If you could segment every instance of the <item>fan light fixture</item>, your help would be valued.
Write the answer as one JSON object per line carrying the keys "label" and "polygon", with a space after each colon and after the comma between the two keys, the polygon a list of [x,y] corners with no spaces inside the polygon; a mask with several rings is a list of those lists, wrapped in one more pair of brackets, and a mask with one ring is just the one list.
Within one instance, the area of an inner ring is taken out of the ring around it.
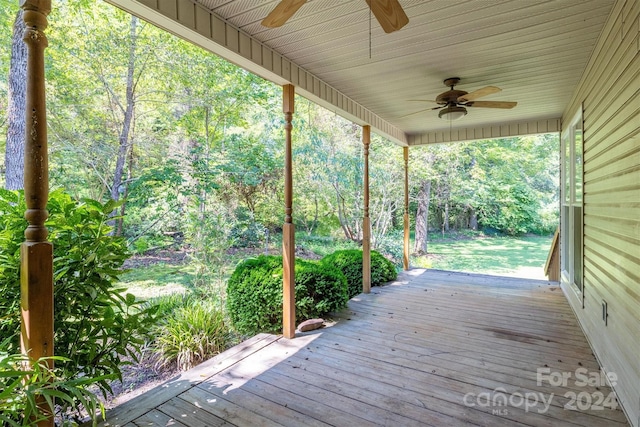
{"label": "fan light fixture", "polygon": [[450,105],[445,108],[441,110],[438,114],[439,118],[450,121],[458,120],[465,116],[468,113],[465,107],[453,105]]}
{"label": "fan light fixture", "polygon": [[411,115],[420,113],[431,110],[440,110],[438,115],[440,119],[451,121],[458,120],[467,115],[467,107],[478,108],[511,109],[517,106],[517,102],[507,101],[478,101],[477,99],[482,97],[500,92],[502,90],[495,86],[489,86],[470,92],[454,89],[461,79],[457,77],[453,77],[444,80],[444,84],[451,89],[438,95],[435,100],[410,100],[414,101],[434,103],[440,105],[434,108],[429,108],[411,113],[401,117],[405,117]]}

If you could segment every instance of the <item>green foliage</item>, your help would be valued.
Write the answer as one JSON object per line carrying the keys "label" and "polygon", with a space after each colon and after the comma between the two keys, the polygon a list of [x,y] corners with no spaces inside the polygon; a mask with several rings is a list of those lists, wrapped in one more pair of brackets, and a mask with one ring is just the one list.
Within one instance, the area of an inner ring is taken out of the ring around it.
{"label": "green foliage", "polygon": [[401,267],[404,253],[404,237],[403,230],[392,230],[376,238],[374,246],[378,252],[384,254],[392,260],[392,263],[398,267]]}
{"label": "green foliage", "polygon": [[397,271],[393,263],[377,251],[371,251],[371,276],[372,286],[380,286],[397,278]]}
{"label": "green foliage", "polygon": [[219,302],[209,296],[204,299],[192,294],[184,295],[161,297],[157,302],[161,314],[159,323],[154,329],[154,333],[157,338],[153,344],[154,350],[159,356],[160,361],[163,365],[176,364],[180,369],[185,370],[221,352],[227,348],[232,338],[225,317],[224,311]]}
{"label": "green foliage", "polygon": [[477,219],[479,229],[490,227],[504,234],[515,235],[533,232],[543,233],[554,230],[558,223],[558,136],[549,134],[528,137],[482,140],[457,144],[444,144],[420,148],[414,151],[411,158],[428,166],[413,170],[415,183],[424,180],[431,181],[430,226],[446,232],[450,229],[465,229],[470,227],[473,218]]}
{"label": "green foliage", "polygon": [[[4,341],[0,346],[0,421],[6,426],[36,426],[39,421],[43,420],[52,414],[56,415],[60,425],[78,425],[70,419],[83,420],[82,410],[92,415],[100,412],[104,418],[104,407],[97,397],[88,387],[98,381],[108,377],[70,379],[58,368],[50,369],[49,363],[68,364],[69,359],[58,357],[43,358],[36,361],[31,360],[25,355],[9,353],[5,348],[9,341]],[[36,402],[43,401],[45,408],[39,408]],[[97,425],[96,417],[92,416],[93,426]]]}
{"label": "green foliage", "polygon": [[353,250],[342,250],[336,251],[324,257],[321,261],[321,263],[327,266],[331,266],[342,273],[345,277],[348,284],[348,297],[350,298],[362,292],[363,283],[362,280],[363,267],[362,262],[362,251],[355,249]]}
{"label": "green foliage", "polygon": [[[56,353],[68,356],[59,365],[67,379],[80,376],[97,378],[106,375],[120,378],[125,357],[136,358],[137,352],[144,343],[145,333],[153,322],[153,308],[142,309],[140,302],[131,294],[122,295],[124,290],[115,286],[123,263],[129,256],[124,239],[110,235],[111,228],[106,224],[115,205],[112,201],[105,204],[87,199],[80,203],[73,201],[70,196],[60,191],[51,192],[48,205],[50,234],[49,238],[54,248],[54,322]],[[4,297],[0,307],[0,337],[11,339],[9,353],[17,353],[19,333],[19,246],[23,240],[25,203],[23,193],[1,191],[0,196],[0,239],[4,245],[0,257],[0,289]],[[104,393],[110,389],[106,380],[102,379],[98,382]]]}
{"label": "green foliage", "polygon": [[[363,263],[362,250],[340,250],[326,256],[320,262],[328,268],[332,268],[341,271],[346,278],[348,283],[349,299],[362,292],[363,282],[362,283]],[[397,277],[397,273],[393,264],[377,251],[371,251],[371,286],[380,286],[389,281],[393,280]]]}
{"label": "green foliage", "polygon": [[243,333],[249,333],[261,331],[275,331],[282,322],[282,258],[274,256],[261,256],[257,258],[247,259],[238,265],[229,279],[227,287],[227,310],[236,329]]}
{"label": "green foliage", "polygon": [[[282,257],[262,255],[256,258],[247,259],[239,264],[228,281],[227,294],[227,309],[235,327],[242,333],[251,334],[263,331],[275,331],[282,327],[282,307],[283,303],[282,288]],[[296,322],[321,316],[344,307],[347,301],[347,285],[345,277],[335,270],[318,263],[296,259],[295,274]]]}
{"label": "green foliage", "polygon": [[500,185],[493,189],[493,201],[482,206],[478,213],[479,221],[484,227],[490,227],[503,232],[509,235],[520,235],[540,228],[539,225],[541,221],[538,216],[537,201],[532,191],[520,182],[512,185]]}
{"label": "green foliage", "polygon": [[351,240],[347,240],[343,237],[337,238],[330,236],[309,235],[303,234],[296,234],[296,245],[305,249],[313,252],[321,256],[327,255],[337,250],[356,249],[359,247],[357,243]]}
{"label": "green foliage", "polygon": [[319,317],[339,309],[345,306],[348,299],[347,286],[347,282],[343,275],[331,268],[316,262],[296,259],[295,278],[296,318],[299,321]]}
{"label": "green foliage", "polygon": [[255,221],[252,214],[247,210],[242,208],[236,209],[236,220],[230,230],[229,235],[232,247],[239,248],[257,247],[261,246],[266,239],[268,234],[267,228],[263,225]]}
{"label": "green foliage", "polygon": [[0,341],[12,337],[9,353],[19,353],[20,312],[20,283],[19,279],[20,257],[20,246],[24,239],[24,231],[28,225],[24,217],[25,207],[23,194],[11,191],[0,189],[0,293],[2,297],[0,301]]}

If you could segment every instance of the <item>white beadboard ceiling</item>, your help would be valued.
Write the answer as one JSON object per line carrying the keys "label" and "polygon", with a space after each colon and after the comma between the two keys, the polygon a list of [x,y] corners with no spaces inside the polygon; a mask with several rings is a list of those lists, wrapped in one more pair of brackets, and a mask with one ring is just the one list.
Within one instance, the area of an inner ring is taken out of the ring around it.
{"label": "white beadboard ceiling", "polygon": [[[365,0],[308,0],[283,27],[270,29],[261,26],[260,21],[278,4],[278,0],[192,0],[341,92],[409,136],[449,130],[453,127],[476,128],[507,125],[561,117],[583,72],[615,0],[399,0],[409,18],[409,23],[397,32],[385,34],[371,14]],[[438,104],[411,100],[416,99],[432,100],[447,89],[442,82],[447,77],[461,77],[461,82],[456,88],[470,92],[488,85],[499,86],[503,91],[481,99],[517,101],[518,105],[512,110],[468,108],[469,114],[459,121],[449,122],[438,118],[438,111],[420,111]]]}

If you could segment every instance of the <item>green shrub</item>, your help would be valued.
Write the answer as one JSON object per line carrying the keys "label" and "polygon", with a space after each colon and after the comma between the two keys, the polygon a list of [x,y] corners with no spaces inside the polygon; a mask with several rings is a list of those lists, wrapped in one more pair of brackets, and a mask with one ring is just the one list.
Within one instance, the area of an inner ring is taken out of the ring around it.
{"label": "green shrub", "polygon": [[[282,291],[282,256],[264,256],[248,259],[239,264],[228,281],[227,294],[227,306],[229,314],[236,329],[242,333],[251,334],[263,331],[274,332],[281,328],[283,300]],[[344,307],[347,301],[347,281],[340,272],[315,262],[296,259],[295,274],[296,322],[321,316]]]}
{"label": "green shrub", "polygon": [[248,333],[260,331],[275,331],[282,322],[282,258],[274,256],[260,256],[256,258],[251,258],[239,263],[229,279],[227,287],[227,309],[232,322],[237,330],[244,333]]}
{"label": "green shrub", "polygon": [[326,314],[337,310],[345,306],[348,300],[347,282],[345,277],[341,273],[334,270],[317,262],[296,259],[295,278],[296,316],[297,321],[301,321],[312,318],[321,317]]}
{"label": "green shrub", "polygon": [[397,271],[393,263],[377,251],[371,251],[371,276],[372,286],[380,286],[397,278]]}
{"label": "green shrub", "polygon": [[[362,278],[363,263],[361,250],[340,250],[326,256],[321,260],[321,264],[334,269],[341,271],[347,279],[349,296],[350,299],[362,292],[363,283]],[[371,286],[378,286],[395,279],[397,275],[396,269],[392,263],[379,253],[375,251],[371,251]]]}
{"label": "green shrub", "polygon": [[[193,293],[179,298],[170,295],[167,302],[158,301],[159,305],[164,314],[155,330],[156,339],[153,346],[159,357],[160,362],[164,365],[175,363],[180,369],[185,370],[225,350],[230,343],[231,335],[222,309],[216,299],[199,299]],[[173,306],[172,310],[168,310],[169,306]]]}
{"label": "green shrub", "polygon": [[326,256],[320,261],[322,265],[333,268],[342,273],[346,278],[348,286],[348,299],[362,292],[362,273],[363,269],[362,264],[362,251],[356,249],[350,250],[338,250]]}
{"label": "green shrub", "polygon": [[[46,224],[50,229],[49,239],[54,245],[54,311],[55,353],[67,356],[58,365],[65,378],[110,376],[120,378],[122,365],[126,357],[135,358],[153,321],[154,307],[144,309],[132,294],[123,295],[123,289],[116,287],[121,267],[129,255],[124,239],[110,235],[111,228],[107,224],[110,213],[118,206],[112,202],[104,204],[91,200],[75,201],[61,190],[50,193],[48,205],[49,218]],[[24,238],[25,222],[24,218],[25,205],[23,193],[1,190],[0,196],[0,292],[3,296],[0,303],[0,339],[9,338],[8,354],[18,353],[20,327],[19,294],[19,247]],[[98,382],[104,393],[111,390],[106,380],[102,379]]]}

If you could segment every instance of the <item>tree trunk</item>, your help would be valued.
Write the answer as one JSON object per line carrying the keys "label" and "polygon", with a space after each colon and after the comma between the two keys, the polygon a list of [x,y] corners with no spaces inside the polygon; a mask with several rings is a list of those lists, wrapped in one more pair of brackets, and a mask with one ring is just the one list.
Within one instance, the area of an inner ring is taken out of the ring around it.
{"label": "tree trunk", "polygon": [[444,231],[448,232],[450,230],[449,217],[449,201],[446,201],[445,204],[444,209],[443,228],[443,233]]}
{"label": "tree trunk", "polygon": [[318,199],[316,195],[314,193],[314,208],[315,206],[314,213],[314,218],[310,229],[308,233],[310,235],[314,232],[318,224],[319,208]]}
{"label": "tree trunk", "polygon": [[134,75],[137,35],[136,33],[137,23],[137,17],[131,16],[130,37],[129,61],[127,73],[126,104],[122,128],[119,137],[119,146],[114,175],[113,185],[111,189],[111,198],[114,200],[119,200],[123,176],[127,153],[129,149],[129,136],[134,113],[135,104],[134,93]]}
{"label": "tree trunk", "polygon": [[[127,179],[124,185],[124,198],[126,199],[129,194],[129,186],[132,180],[132,176],[133,164],[134,161],[133,156],[133,148],[134,147],[130,146],[128,152],[128,162],[129,164],[127,174]],[[118,236],[122,236],[124,232],[124,219],[126,211],[126,203],[123,203],[121,206],[119,218],[117,219],[116,234]]]}
{"label": "tree trunk", "polygon": [[23,9],[19,9],[13,26],[12,47],[10,64],[8,88],[8,123],[5,154],[5,187],[10,190],[22,189],[24,185],[24,175],[25,123],[27,49],[23,39],[24,28]]}
{"label": "tree trunk", "polygon": [[427,245],[428,231],[428,216],[430,200],[431,186],[431,180],[426,180],[421,183],[418,195],[418,206],[415,223],[415,239],[414,252],[418,254],[426,254],[428,249]]}
{"label": "tree trunk", "polygon": [[478,220],[476,211],[472,206],[470,209],[469,228],[473,230],[478,230]]}
{"label": "tree trunk", "polygon": [[[123,182],[124,167],[126,162],[127,155],[130,149],[130,134],[134,115],[135,105],[135,86],[134,77],[137,37],[137,17],[131,16],[130,33],[129,58],[127,73],[126,102],[122,127],[119,137],[119,145],[114,174],[113,184],[111,188],[111,198],[119,201],[121,192],[124,193]],[[112,224],[116,230],[116,235],[122,235],[122,219],[116,224]],[[115,209],[112,215],[116,214]],[[122,211],[125,210],[123,205]]]}
{"label": "tree trunk", "polygon": [[397,207],[397,203],[395,200],[390,203],[391,219],[391,228],[395,230],[399,228],[400,228],[400,219],[396,214],[398,210]]}

